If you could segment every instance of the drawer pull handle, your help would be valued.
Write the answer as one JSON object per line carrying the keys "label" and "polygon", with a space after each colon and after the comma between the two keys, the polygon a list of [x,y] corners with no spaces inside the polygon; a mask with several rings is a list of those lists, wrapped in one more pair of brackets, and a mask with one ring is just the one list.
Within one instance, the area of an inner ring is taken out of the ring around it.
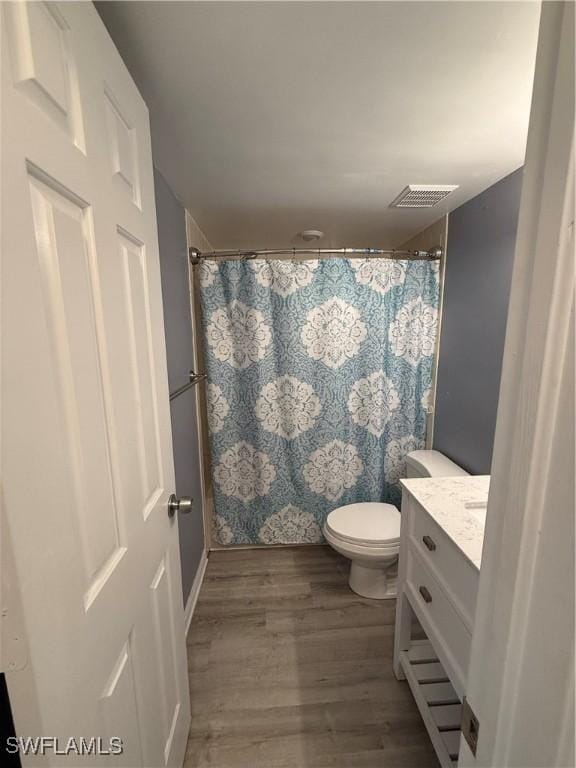
{"label": "drawer pull handle", "polygon": [[424,535],[422,539],[423,542],[427,548],[431,552],[436,550],[436,545],[432,538],[428,535]]}
{"label": "drawer pull handle", "polygon": [[424,586],[420,586],[419,591],[422,597],[426,603],[431,603],[432,601],[432,597],[428,589]]}

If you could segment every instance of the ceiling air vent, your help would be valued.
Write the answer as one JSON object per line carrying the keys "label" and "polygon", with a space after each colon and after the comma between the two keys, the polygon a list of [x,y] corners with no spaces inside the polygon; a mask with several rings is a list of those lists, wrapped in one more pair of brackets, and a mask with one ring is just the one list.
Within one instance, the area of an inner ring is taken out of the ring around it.
{"label": "ceiling air vent", "polygon": [[460,185],[408,185],[397,197],[390,205],[390,207],[405,208],[425,208],[434,206],[444,199]]}

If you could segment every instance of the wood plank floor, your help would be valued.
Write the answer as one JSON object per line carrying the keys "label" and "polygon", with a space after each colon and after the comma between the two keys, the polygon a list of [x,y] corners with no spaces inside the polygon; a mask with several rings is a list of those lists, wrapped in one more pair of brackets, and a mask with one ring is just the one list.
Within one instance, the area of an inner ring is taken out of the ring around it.
{"label": "wood plank floor", "polygon": [[348,562],[327,546],[216,552],[211,554],[188,638],[189,675],[192,709],[192,724],[184,768],[224,768],[410,768],[438,768],[437,760],[406,682],[397,682],[392,670],[395,601],[375,601],[356,596],[347,586]]}

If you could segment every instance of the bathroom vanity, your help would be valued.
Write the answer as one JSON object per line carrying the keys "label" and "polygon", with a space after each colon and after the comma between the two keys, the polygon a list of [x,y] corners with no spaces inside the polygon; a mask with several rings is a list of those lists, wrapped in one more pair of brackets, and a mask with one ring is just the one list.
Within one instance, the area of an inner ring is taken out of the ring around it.
{"label": "bathroom vanity", "polygon": [[[490,476],[462,476],[403,479],[402,518],[395,635],[394,670],[397,677],[408,681],[443,768],[457,765],[460,737],[460,727],[478,586]],[[423,639],[417,630],[419,624],[428,639]]]}

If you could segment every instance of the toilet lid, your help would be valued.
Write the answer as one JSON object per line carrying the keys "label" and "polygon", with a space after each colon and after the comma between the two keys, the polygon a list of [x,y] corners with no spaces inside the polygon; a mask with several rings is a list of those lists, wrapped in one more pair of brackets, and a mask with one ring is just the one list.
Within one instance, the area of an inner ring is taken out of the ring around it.
{"label": "toilet lid", "polygon": [[400,514],[394,505],[382,503],[367,502],[342,506],[329,513],[326,523],[327,529],[337,537],[352,542],[362,542],[381,545],[392,544],[398,541],[400,536]]}

